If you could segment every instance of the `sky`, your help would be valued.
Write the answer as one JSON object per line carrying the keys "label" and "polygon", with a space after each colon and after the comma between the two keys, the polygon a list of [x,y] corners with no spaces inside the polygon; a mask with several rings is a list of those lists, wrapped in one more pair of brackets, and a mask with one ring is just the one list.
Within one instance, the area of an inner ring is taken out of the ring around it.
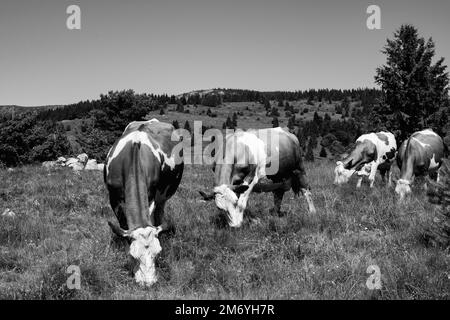
{"label": "sky", "polygon": [[[0,105],[21,105],[25,106],[67,104],[89,99],[97,99],[100,94],[113,90],[134,89],[137,93],[176,94],[198,89],[219,88],[236,88],[266,91],[283,90],[303,90],[311,88],[328,88],[345,89],[374,86],[375,69],[386,61],[381,51],[386,42],[403,23],[411,23],[417,27],[421,36],[435,40],[437,57],[445,57],[447,64],[450,59],[450,43],[448,39],[450,28],[450,0],[391,0],[387,1],[373,0],[305,0],[177,0],[0,0]],[[66,27],[67,7],[75,4],[81,8],[81,30],[70,30]],[[365,12],[369,5],[378,5],[381,10],[381,30],[369,30],[365,24],[369,15]]]}

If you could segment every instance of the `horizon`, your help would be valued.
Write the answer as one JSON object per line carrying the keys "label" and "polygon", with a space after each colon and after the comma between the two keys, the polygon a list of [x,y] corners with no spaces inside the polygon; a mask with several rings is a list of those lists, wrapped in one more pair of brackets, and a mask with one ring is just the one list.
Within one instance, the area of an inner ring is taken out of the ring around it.
{"label": "horizon", "polygon": [[[233,90],[254,91],[262,93],[289,92],[307,92],[311,90],[336,90],[340,91],[365,90],[382,90],[375,87],[359,87],[357,88],[310,88],[303,90],[274,90],[264,91],[251,89],[239,88],[216,88],[200,89],[196,89],[186,92],[175,94],[169,94],[163,93],[159,94],[155,94],[151,92],[135,92],[136,95],[146,94],[160,96],[167,95],[168,97],[175,96],[175,97],[186,94],[199,91],[218,90]],[[94,101],[100,99],[101,94],[107,94],[111,91],[118,92],[130,90],[134,90],[130,88],[127,89],[109,90],[105,92],[99,93],[98,96],[91,99],[82,99],[74,102],[70,102],[65,104],[58,104],[36,105],[19,105],[15,104],[5,105],[0,105],[0,107],[21,107],[26,108],[43,107],[66,106],[76,104],[85,101]]]}
{"label": "horizon", "polygon": [[[73,104],[80,101],[93,100],[110,91],[133,90],[138,93],[177,95],[193,91],[214,88],[227,88],[265,92],[280,91],[304,91],[310,89],[324,89],[349,90],[363,88],[380,89],[374,82],[375,69],[385,63],[385,57],[381,52],[387,41],[402,24],[409,23],[417,27],[421,37],[433,39],[436,45],[435,61],[439,58],[450,59],[450,44],[446,39],[450,24],[445,14],[450,8],[450,2],[435,0],[425,4],[417,0],[375,1],[347,0],[336,2],[307,0],[301,3],[289,0],[275,2],[249,0],[225,2],[200,0],[170,1],[152,1],[132,0],[125,4],[116,0],[72,1],[43,0],[38,3],[24,0],[8,0],[0,2],[0,41],[3,49],[0,54],[0,106],[52,106]],[[366,25],[367,7],[372,4],[379,5],[381,10],[381,30],[369,30]],[[81,30],[70,30],[66,27],[67,7],[73,4],[79,5],[81,10]]]}

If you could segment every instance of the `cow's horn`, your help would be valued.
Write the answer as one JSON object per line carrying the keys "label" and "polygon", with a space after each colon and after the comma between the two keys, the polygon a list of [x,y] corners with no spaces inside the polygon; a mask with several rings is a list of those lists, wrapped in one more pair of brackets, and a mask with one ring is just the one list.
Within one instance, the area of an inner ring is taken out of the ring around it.
{"label": "cow's horn", "polygon": [[128,237],[129,235],[128,231],[121,228],[110,221],[108,221],[108,224],[112,230],[117,236],[122,237]]}
{"label": "cow's horn", "polygon": [[213,199],[214,199],[215,195],[214,192],[212,192],[208,193],[208,194],[202,191],[199,191],[200,195],[202,196],[205,201],[209,201]]}

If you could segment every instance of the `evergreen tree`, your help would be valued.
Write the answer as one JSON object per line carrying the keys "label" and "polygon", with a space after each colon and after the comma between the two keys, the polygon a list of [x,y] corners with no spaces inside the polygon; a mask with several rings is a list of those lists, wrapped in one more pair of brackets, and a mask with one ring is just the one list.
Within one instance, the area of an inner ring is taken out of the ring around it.
{"label": "evergreen tree", "polygon": [[189,122],[186,120],[184,127],[184,129],[190,132],[191,132],[191,128]]}
{"label": "evergreen tree", "polygon": [[293,115],[289,118],[287,126],[291,132],[292,131],[293,131],[295,127],[295,115]]}
{"label": "evergreen tree", "polygon": [[237,123],[238,116],[235,111],[233,114],[232,122],[233,128],[237,128],[238,124],[237,126]]}
{"label": "evergreen tree", "polygon": [[305,160],[310,162],[314,162],[314,159],[313,146],[311,142],[311,139],[309,143],[308,142],[307,150],[305,156]]}
{"label": "evergreen tree", "polygon": [[264,105],[266,112],[269,112],[271,109],[271,105],[269,100],[267,99],[265,99],[264,104]]}
{"label": "evergreen tree", "polygon": [[448,107],[448,89],[449,79],[443,57],[433,64],[432,60],[435,55],[435,45],[432,39],[426,40],[419,36],[417,29],[411,25],[402,25],[399,30],[395,32],[393,40],[388,39],[383,51],[387,58],[386,64],[376,70],[375,82],[382,87],[382,103],[375,109],[372,115],[376,124],[380,126],[384,125],[393,131],[397,132],[401,141],[416,131],[428,127],[433,127],[439,132],[441,128],[433,122],[433,117],[441,108]]}
{"label": "evergreen tree", "polygon": [[277,116],[273,117],[272,124],[273,128],[279,127],[279,121],[277,117],[275,117]]}
{"label": "evergreen tree", "polygon": [[327,157],[327,153],[324,147],[322,147],[319,155],[320,157],[325,158]]}

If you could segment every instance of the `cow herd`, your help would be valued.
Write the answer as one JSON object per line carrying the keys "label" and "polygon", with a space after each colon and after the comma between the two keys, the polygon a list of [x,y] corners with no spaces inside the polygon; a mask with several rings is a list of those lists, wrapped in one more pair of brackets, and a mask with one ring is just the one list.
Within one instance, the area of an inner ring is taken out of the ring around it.
{"label": "cow herd", "polygon": [[[175,152],[177,141],[177,132],[172,125],[154,119],[130,123],[108,153],[104,170],[104,179],[109,195],[110,203],[119,224],[108,222],[114,233],[127,239],[129,244],[129,253],[136,262],[133,272],[136,281],[143,285],[151,285],[157,281],[155,266],[155,259],[162,249],[157,235],[166,228],[163,222],[164,208],[166,201],[175,194],[182,178],[184,163],[182,154]],[[218,209],[225,213],[230,227],[240,227],[243,221],[243,216],[250,194],[257,192],[272,192],[274,196],[274,211],[279,213],[284,193],[292,189],[297,196],[301,191],[306,200],[310,214],[316,212],[302,159],[300,144],[296,136],[279,127],[268,129],[237,131],[227,135],[213,162],[214,186],[210,191],[199,191],[204,200],[214,200]],[[391,167],[395,160],[401,171],[400,178],[396,182],[395,190],[403,199],[411,190],[410,186],[415,176],[428,174],[438,179],[437,171],[442,162],[446,148],[441,138],[431,130],[427,129],[414,134],[402,144],[398,152],[394,135],[388,132],[370,133],[359,137],[353,150],[344,160],[338,161],[335,171],[335,184],[339,185],[348,182],[351,176],[356,173],[359,187],[364,176],[368,176],[372,188],[377,170],[379,170],[383,179],[388,174],[388,185],[392,182]]]}

